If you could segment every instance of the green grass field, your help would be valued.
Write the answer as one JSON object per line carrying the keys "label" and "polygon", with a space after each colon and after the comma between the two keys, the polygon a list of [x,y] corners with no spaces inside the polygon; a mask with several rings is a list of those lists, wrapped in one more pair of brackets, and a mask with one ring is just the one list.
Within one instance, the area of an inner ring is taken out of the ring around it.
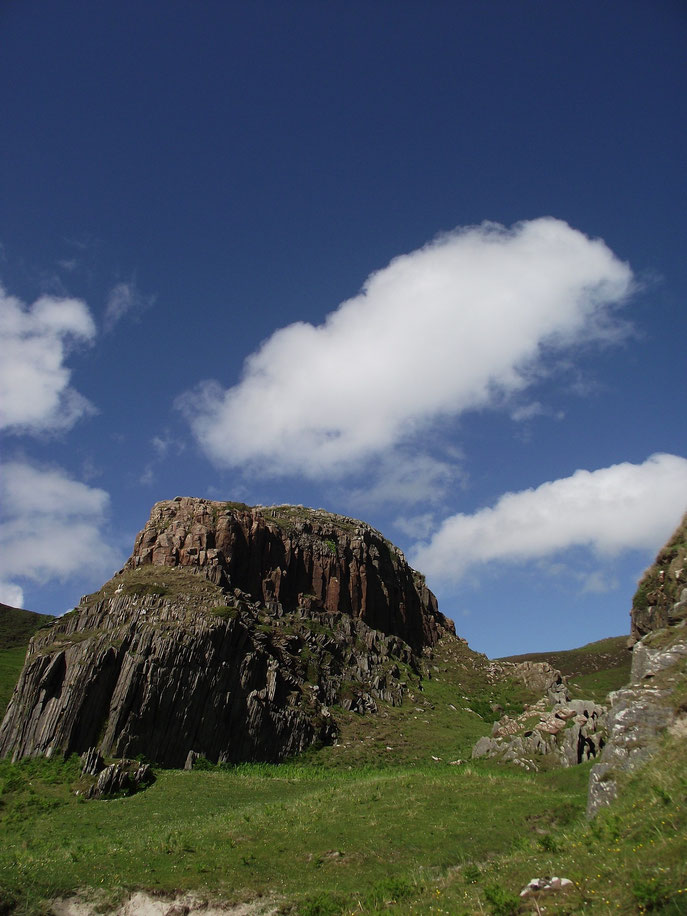
{"label": "green grass field", "polygon": [[268,895],[298,908],[323,889],[349,903],[372,894],[376,886],[389,878],[412,886],[416,894],[426,881],[442,880],[453,868],[509,851],[516,839],[556,824],[570,823],[582,810],[581,776],[576,771],[536,780],[524,774],[472,766],[365,768],[334,772],[305,766],[245,766],[232,771],[162,771],[152,788],[128,799],[82,802],[69,793],[69,783],[78,779],[78,763],[35,760],[13,765],[0,762],[1,802],[0,895],[19,904],[18,912],[39,912],[41,900],[69,893],[82,886],[105,887],[116,896],[134,888],[171,892],[190,889],[234,902]]}
{"label": "green grass field", "polygon": [[[293,763],[182,771],[158,769],[155,785],[133,797],[86,802],[78,759],[0,761],[0,911],[27,916],[49,913],[51,899],[76,893],[97,901],[101,913],[109,912],[135,889],[171,897],[186,890],[225,904],[269,899],[282,914],[325,916],[359,913],[428,914],[605,913],[687,913],[687,769],[683,740],[669,739],[661,755],[627,784],[619,802],[589,825],[584,818],[589,765],[534,773],[469,759],[476,738],[490,732],[494,703],[513,713],[532,697],[516,682],[489,684],[479,661],[463,644],[448,641],[435,648],[422,689],[414,682],[402,707],[380,705],[379,714],[362,716],[334,708],[341,735],[336,745],[312,750]],[[575,683],[602,690],[604,681],[615,684],[623,655],[592,645],[592,661],[576,656]],[[544,900],[523,902],[518,894],[530,878],[555,874],[571,879],[572,887]],[[0,650],[0,702],[8,698],[23,661],[24,648]]]}
{"label": "green grass field", "polygon": [[78,780],[78,761],[32,760],[13,765],[0,761],[0,899],[18,915],[46,913],[46,901],[87,887],[97,891],[105,912],[134,889],[171,894],[192,889],[209,900],[237,903],[263,897],[275,902],[281,912],[310,916],[351,913],[513,914],[537,911],[533,902],[521,903],[518,892],[532,877],[556,874],[573,880],[572,888],[549,897],[540,912],[570,913],[687,913],[687,771],[682,742],[673,738],[643,772],[628,780],[618,803],[589,824],[583,818],[588,766],[531,774],[491,766],[354,768],[344,771],[298,765],[244,765],[233,770],[161,771],[154,786],[132,798],[82,802],[69,791]]}

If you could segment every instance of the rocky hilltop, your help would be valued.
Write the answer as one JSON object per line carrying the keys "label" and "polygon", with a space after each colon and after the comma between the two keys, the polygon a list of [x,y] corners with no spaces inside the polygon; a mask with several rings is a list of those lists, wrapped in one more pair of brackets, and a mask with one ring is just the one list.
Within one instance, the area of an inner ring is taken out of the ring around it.
{"label": "rocky hilltop", "polygon": [[403,553],[372,527],[358,520],[300,506],[250,507],[240,503],[221,503],[200,499],[180,498],[155,504],[144,530],[138,536],[127,569],[148,565],[199,569],[214,583],[225,589],[237,587],[265,606],[280,604],[286,611],[305,606],[330,613],[341,612],[362,620],[371,627],[400,637],[416,649],[436,643],[440,627],[452,630],[454,625],[438,612],[436,598],[426,586],[423,577],[407,565]]}
{"label": "rocky hilltop", "polygon": [[214,761],[279,760],[336,735],[328,706],[337,703],[358,712],[374,711],[377,699],[400,704],[409,679],[417,678],[419,652],[453,630],[420,575],[409,567],[402,553],[367,524],[323,511],[287,506],[265,508],[187,498],[156,503],[124,569],[95,594],[84,597],[76,609],[37,633],[29,647],[25,665],[0,729],[0,755],[19,757],[98,750],[103,756],[130,757],[141,755],[161,764],[179,766],[196,753]]}

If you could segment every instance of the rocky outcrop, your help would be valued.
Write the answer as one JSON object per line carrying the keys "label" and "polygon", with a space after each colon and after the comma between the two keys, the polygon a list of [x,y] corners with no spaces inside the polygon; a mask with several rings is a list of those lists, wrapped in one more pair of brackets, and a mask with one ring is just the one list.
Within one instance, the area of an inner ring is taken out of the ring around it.
{"label": "rocky outcrop", "polygon": [[587,813],[592,818],[601,807],[611,803],[617,795],[619,777],[638,768],[653,755],[667,730],[687,734],[687,706],[682,699],[687,685],[687,513],[678,528],[641,579],[631,607],[631,641],[633,645],[630,684],[609,695],[610,709],[607,718],[608,738],[599,763],[591,769]]}
{"label": "rocky outcrop", "polygon": [[542,694],[552,703],[564,704],[569,698],[567,683],[560,671],[546,662],[538,662],[526,661],[509,666],[510,675],[520,681],[530,690]]}
{"label": "rocky outcrop", "polygon": [[611,803],[617,795],[619,774],[633,771],[652,756],[666,730],[673,729],[684,732],[687,725],[687,711],[678,700],[681,691],[675,689],[687,683],[687,630],[684,623],[676,627],[667,628],[647,634],[634,648],[631,680],[628,686],[612,693],[609,698],[611,706],[607,718],[608,738],[599,762],[591,769],[587,813],[592,818],[601,807]]}
{"label": "rocky outcrop", "polygon": [[538,672],[528,667],[520,674],[527,686],[534,686],[547,692],[539,701],[526,707],[517,717],[504,716],[494,724],[491,737],[486,736],[478,740],[472,751],[472,758],[486,757],[516,764],[528,770],[539,770],[545,760],[549,765],[569,767],[597,756],[605,742],[605,707],[588,700],[571,700],[564,680],[558,671],[545,663],[526,662],[525,666],[542,665]]}
{"label": "rocky outcrop", "polygon": [[121,760],[104,768],[100,773],[96,781],[90,788],[86,797],[90,799],[101,799],[133,794],[146,788],[156,780],[150,765],[128,760]]}
{"label": "rocky outcrop", "polygon": [[238,588],[263,605],[278,604],[288,612],[304,605],[331,613],[344,613],[363,620],[371,628],[399,636],[416,650],[435,643],[444,629],[453,632],[453,624],[439,613],[435,596],[426,586],[423,577],[409,567],[402,553],[373,528],[359,520],[298,506],[250,507],[240,504],[179,497],[155,504],[145,528],[139,533],[127,568],[149,565],[181,567],[200,570],[214,583],[225,589]]}
{"label": "rocky outcrop", "polygon": [[14,757],[93,752],[106,757],[144,757],[164,765],[183,767],[191,751],[212,761],[280,760],[335,736],[336,728],[328,707],[336,703],[361,714],[375,711],[377,701],[400,704],[409,677],[417,679],[420,665],[415,651],[453,628],[437,611],[435,598],[399,552],[369,526],[323,512],[279,507],[279,513],[187,499],[157,503],[126,567],[97,593],[83,598],[79,607],[37,634],[29,646],[26,662],[0,730],[0,755]]}
{"label": "rocky outcrop", "polygon": [[631,642],[634,643],[650,632],[670,626],[687,619],[687,514],[685,514],[680,525],[658,555],[655,561],[644,574],[635,593],[630,614],[631,618]]}

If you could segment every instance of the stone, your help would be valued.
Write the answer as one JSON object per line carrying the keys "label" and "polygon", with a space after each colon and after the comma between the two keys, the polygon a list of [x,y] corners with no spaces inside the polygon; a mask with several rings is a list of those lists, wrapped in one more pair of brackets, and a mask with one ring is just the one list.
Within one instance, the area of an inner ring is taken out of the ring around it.
{"label": "stone", "polygon": [[631,641],[636,643],[649,633],[687,619],[687,534],[687,512],[674,533],[658,554],[655,561],[644,574],[634,596],[630,613],[631,621]]}
{"label": "stone", "polygon": [[194,769],[194,765],[201,755],[195,751],[191,750],[188,753],[186,760],[184,764],[184,771],[190,771]]}
{"label": "stone", "polygon": [[520,897],[527,897],[537,893],[563,889],[574,884],[570,879],[554,876],[552,877],[536,878],[532,879],[520,893]]}
{"label": "stone", "polygon": [[454,633],[453,623],[439,613],[436,598],[426,586],[423,577],[408,566],[402,553],[378,532],[361,521],[319,510],[291,506],[255,507],[190,498],[159,502],[153,508],[149,521],[137,537],[128,567],[133,568],[146,564],[177,566],[201,570],[213,581],[226,589],[237,587],[260,603],[273,600],[289,611],[301,605],[305,599],[328,613],[343,612],[363,619],[371,628],[398,635],[415,649],[435,643],[444,629]]}
{"label": "stone", "polygon": [[139,764],[133,761],[123,760],[106,767],[100,774],[96,782],[87,793],[87,799],[99,799],[126,794],[132,794],[152,784],[155,780],[154,774],[149,764]]}
{"label": "stone", "polygon": [[[524,664],[524,675],[530,685],[535,684],[547,694],[534,704],[529,706],[517,717],[504,716],[492,726],[492,737],[483,737],[474,745],[472,758],[489,757],[516,764],[530,770],[538,770],[537,760],[544,756],[561,766],[572,766],[597,756],[603,747],[605,739],[605,707],[588,700],[569,700],[564,680],[558,671],[546,663],[535,669],[530,662]],[[540,721],[532,726],[531,720],[538,714]]]}
{"label": "stone", "polygon": [[91,747],[81,756],[82,766],[82,775],[98,775],[105,767],[104,761],[97,748]]}

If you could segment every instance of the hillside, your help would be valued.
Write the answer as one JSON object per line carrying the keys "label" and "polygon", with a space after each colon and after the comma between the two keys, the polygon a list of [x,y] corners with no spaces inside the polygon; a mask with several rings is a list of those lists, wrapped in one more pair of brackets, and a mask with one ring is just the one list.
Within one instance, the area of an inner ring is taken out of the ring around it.
{"label": "hillside", "polygon": [[402,552],[364,522],[298,506],[257,507],[178,497],[155,505],[123,571],[32,641],[18,687],[0,727],[0,755],[13,757],[81,753],[95,746],[105,757],[143,756],[162,765],[181,766],[193,754],[216,762],[277,761],[335,739],[337,726],[329,708],[339,706],[357,713],[375,712],[380,700],[398,706],[419,676],[422,653],[453,632],[453,624],[442,615],[422,576],[408,566]]}
{"label": "hillside", "polygon": [[581,647],[569,650],[533,653],[504,657],[500,661],[518,663],[527,661],[546,662],[559,670],[568,680],[573,696],[586,696],[601,703],[609,692],[617,689],[627,682],[630,676],[631,654],[628,648],[628,636],[617,636],[589,643]]}
{"label": "hillside", "polygon": [[[462,642],[442,639],[425,661],[433,676],[422,678],[421,689],[399,707],[380,701],[378,716],[335,709],[341,730],[337,744],[309,752],[296,763],[157,771],[157,782],[144,793],[112,802],[83,802],[72,793],[83,785],[78,759],[0,761],[0,833],[0,897],[16,916],[45,912],[44,900],[78,892],[82,916],[95,912],[83,900],[109,913],[131,897],[127,916],[152,905],[203,916],[237,916],[239,912],[318,916],[354,913],[419,914],[472,914],[561,913],[685,913],[681,895],[687,892],[687,763],[683,751],[684,738],[670,737],[643,771],[625,777],[619,800],[590,824],[584,819],[588,765],[532,774],[480,761],[462,763],[473,739],[490,731],[494,700],[516,709],[523,700],[522,686],[502,678],[488,660],[479,668]],[[519,892],[533,877],[559,874],[573,882],[564,892],[522,901]]]}
{"label": "hillside", "polygon": [[54,620],[52,616],[24,610],[0,604],[0,721],[4,713],[23,665],[29,640],[34,633]]}
{"label": "hillside", "polygon": [[8,606],[0,603],[0,650],[10,649],[18,647],[26,647],[30,638],[36,631],[45,626],[55,619],[52,615],[42,614]]}

